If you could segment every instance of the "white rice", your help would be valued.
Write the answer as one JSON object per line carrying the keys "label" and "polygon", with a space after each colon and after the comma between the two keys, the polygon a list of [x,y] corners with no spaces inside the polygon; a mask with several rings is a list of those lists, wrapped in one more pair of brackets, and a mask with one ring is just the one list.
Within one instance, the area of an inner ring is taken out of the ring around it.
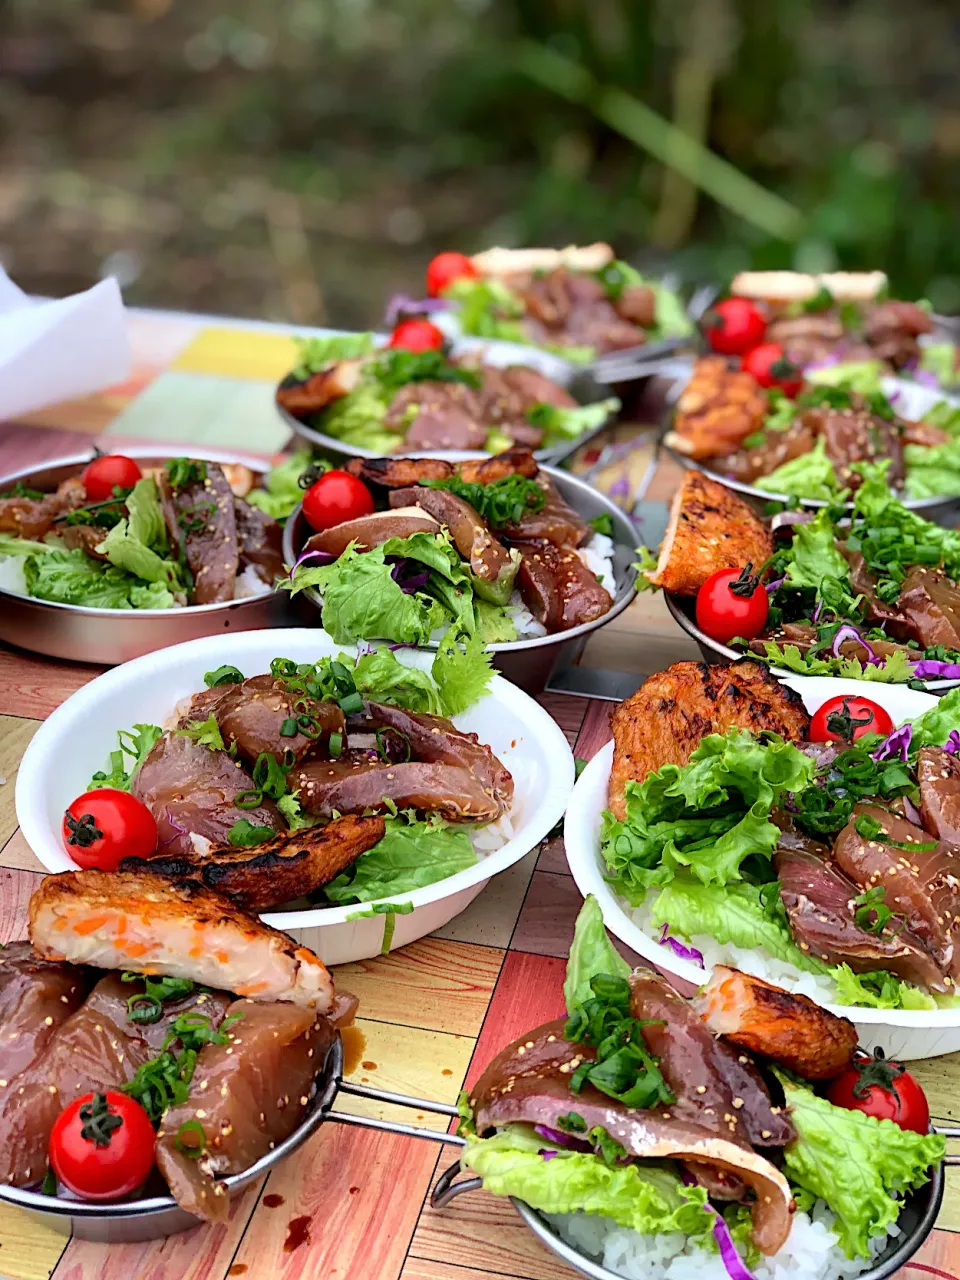
{"label": "white rice", "polygon": [[253,597],[270,593],[273,588],[262,579],[256,572],[253,566],[249,565],[236,577],[234,595],[235,600]]}
{"label": "white rice", "polygon": [[[548,1221],[568,1244],[626,1280],[730,1280],[719,1253],[706,1250],[678,1232],[648,1236],[620,1226],[603,1216],[578,1213],[566,1215],[545,1215]],[[888,1247],[888,1237],[901,1234],[895,1222],[885,1235],[871,1241],[872,1259],[847,1259],[833,1227],[837,1218],[820,1199],[810,1213],[798,1212],[793,1217],[790,1235],[780,1251],[751,1269],[755,1280],[850,1280],[873,1264],[873,1260]]]}
{"label": "white rice", "polygon": [[616,596],[616,582],[613,570],[614,543],[610,537],[599,533],[594,533],[590,540],[578,551],[578,555],[583,563],[598,579],[612,597]]}
{"label": "white rice", "polygon": [[[683,941],[701,952],[707,974],[718,964],[736,968],[793,992],[804,995],[821,1004],[838,1004],[838,992],[836,984],[830,976],[804,972],[788,961],[778,959],[760,948],[744,949],[731,944],[720,944],[711,935],[692,935]],[[658,937],[661,929],[652,922],[652,906],[657,896],[655,892],[648,895],[647,902],[634,909],[618,894],[618,900],[622,908],[638,927],[651,938]]]}

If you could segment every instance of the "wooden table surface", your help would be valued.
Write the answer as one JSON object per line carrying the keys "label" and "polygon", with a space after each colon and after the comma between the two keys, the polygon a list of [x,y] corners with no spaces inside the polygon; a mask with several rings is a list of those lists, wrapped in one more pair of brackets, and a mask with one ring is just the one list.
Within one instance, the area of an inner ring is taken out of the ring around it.
{"label": "wooden table surface", "polygon": [[[507,1201],[474,1192],[438,1213],[426,1203],[434,1181],[456,1157],[455,1148],[331,1124],[322,1128],[300,1152],[237,1200],[226,1227],[201,1227],[163,1241],[108,1246],[64,1238],[16,1209],[0,1206],[0,1276],[28,1280],[207,1280],[309,1277],[318,1280],[569,1280],[575,1274],[535,1241]],[[451,1103],[497,1051],[521,1032],[562,1012],[562,978],[580,896],[566,866],[561,839],[553,839],[491,882],[465,912],[431,937],[389,955],[337,969],[336,982],[359,995],[364,1048],[351,1079],[396,1091]],[[124,440],[219,446],[272,455],[284,447],[287,433],[272,409],[272,387],[292,362],[290,335],[278,328],[155,313],[133,313],[129,321],[135,368],[122,386],[0,426],[0,474],[85,448],[96,439],[115,451]],[[43,870],[16,827],[14,792],[18,763],[39,722],[100,669],[0,648],[0,942],[25,936],[27,902]],[[593,639],[583,661],[643,675],[698,653],[656,599],[645,595]],[[950,1183],[937,1230],[903,1274],[960,1277],[960,1184]],[[562,726],[577,756],[588,758],[608,739],[609,704],[545,694],[541,700]],[[956,1123],[960,1115],[960,1054],[916,1065],[936,1118]],[[599,483],[629,505],[653,454],[649,435],[641,433],[634,453],[594,472]],[[676,477],[660,470],[647,491],[654,504],[668,500]],[[350,1111],[386,1116],[394,1111],[348,1098]],[[414,1113],[413,1122],[442,1129],[443,1117]],[[660,508],[645,508],[655,526]],[[637,432],[618,427],[621,439]]]}

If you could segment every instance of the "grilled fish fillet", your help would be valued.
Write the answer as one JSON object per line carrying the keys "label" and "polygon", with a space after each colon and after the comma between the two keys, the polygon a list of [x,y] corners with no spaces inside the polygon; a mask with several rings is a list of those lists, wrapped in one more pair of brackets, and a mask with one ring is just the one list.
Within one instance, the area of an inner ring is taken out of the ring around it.
{"label": "grilled fish fillet", "polygon": [[285,1001],[327,1014],[334,1004],[334,986],[328,970],[312,952],[242,911],[229,900],[194,883],[172,883],[148,873],[84,871],[47,876],[29,901],[29,935],[36,951],[44,957],[110,969],[130,970],[183,978],[261,1001]]}
{"label": "grilled fish fillet", "polygon": [[738,448],[744,439],[762,428],[769,404],[766,394],[749,372],[730,369],[725,358],[713,356],[697,360],[690,379],[677,401],[672,427],[664,441],[677,451],[697,461],[723,456]]}
{"label": "grilled fish fillet", "polygon": [[217,848],[202,856],[197,853],[149,859],[127,858],[119,865],[122,872],[145,872],[174,880],[197,881],[210,889],[226,895],[244,909],[252,912],[268,910],[313,892],[333,879],[378,842],[385,833],[384,819],[378,816],[358,817],[346,815],[323,826],[281,835],[250,848]]}
{"label": "grilled fish fillet", "polygon": [[759,568],[773,553],[773,537],[767,526],[758,518],[749,504],[724,485],[698,472],[688,472],[674,498],[656,569],[646,575],[654,585],[683,596],[693,596],[713,573],[721,569],[742,568],[749,564]]}
{"label": "grilled fish fillet", "polygon": [[754,731],[768,730],[794,742],[806,737],[810,719],[798,694],[778,682],[763,665],[746,658],[725,667],[693,662],[679,662],[647,679],[638,691],[614,710],[611,722],[615,747],[609,787],[610,807],[619,819],[625,816],[624,788],[628,780],[640,781],[666,763],[685,764],[704,736],[737,727]]}

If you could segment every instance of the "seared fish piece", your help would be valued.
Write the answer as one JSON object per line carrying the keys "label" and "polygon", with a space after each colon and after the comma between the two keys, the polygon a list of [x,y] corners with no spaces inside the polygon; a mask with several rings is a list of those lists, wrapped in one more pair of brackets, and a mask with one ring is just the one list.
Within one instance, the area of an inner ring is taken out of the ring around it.
{"label": "seared fish piece", "polygon": [[5,1087],[42,1055],[58,1027],[82,1004],[94,976],[79,967],[49,961],[38,955],[28,941],[14,941],[0,949],[0,1075]]}
{"label": "seared fish piece", "polygon": [[492,821],[501,816],[504,806],[467,767],[414,761],[398,764],[390,764],[371,759],[364,753],[345,753],[339,759],[309,761],[293,774],[302,810],[315,816],[331,817],[335,814],[392,811],[392,807],[413,808],[422,813],[436,812],[449,821],[483,823]]}
{"label": "seared fish piece", "polygon": [[447,527],[458,552],[470,565],[472,572],[485,583],[506,584],[503,588],[508,596],[517,568],[517,561],[493,534],[474,508],[451,492],[419,486],[414,486],[407,489],[393,490],[388,497],[392,509],[421,508],[441,524]]}
{"label": "seared fish piece", "polygon": [[718,964],[695,1002],[706,1024],[715,1034],[748,1051],[773,1060],[809,1080],[826,1080],[837,1076],[852,1061],[858,1040],[856,1028],[852,1022],[831,1013],[805,996],[791,993],[743,972]]}
{"label": "seared fish piece", "polygon": [[480,461],[469,460],[459,464],[457,470],[464,481],[470,483],[488,484],[513,475],[534,478],[540,469],[534,455],[527,449],[515,448]]}
{"label": "seared fish piece", "polygon": [[[165,1112],[157,1134],[156,1162],[179,1206],[209,1222],[226,1222],[230,1200],[225,1187],[214,1179],[244,1171],[291,1134],[303,1119],[314,1085],[336,1033],[329,1020],[291,1005],[264,1005],[241,999],[229,1007],[228,1016],[241,1015],[229,1030],[229,1045],[207,1044],[200,1052],[187,1100]],[[177,1148],[178,1133],[184,1124],[190,1124],[180,1143],[201,1150],[196,1124],[203,1130],[202,1155],[196,1156]]]}
{"label": "seared fish piece", "polygon": [[584,1121],[586,1132],[600,1125],[635,1157],[650,1159],[678,1159],[692,1168],[704,1166],[713,1184],[717,1172],[737,1179],[757,1193],[752,1210],[752,1241],[763,1254],[774,1255],[788,1237],[791,1223],[792,1195],[785,1177],[774,1165],[748,1147],[675,1115],[672,1108],[630,1109],[587,1084],[575,1095],[570,1088],[572,1065],[585,1059],[584,1046],[563,1039],[564,1019],[539,1026],[507,1047],[491,1062],[469,1095],[478,1133],[520,1122],[557,1128],[559,1118],[574,1110]]}
{"label": "seared fish piece", "polygon": [[730,369],[724,357],[709,356],[697,359],[690,379],[677,401],[672,430],[666,435],[666,443],[679,452],[698,461],[725,455],[738,447],[745,438],[761,429],[769,407],[767,396],[748,372]]}
{"label": "seared fish piece", "polygon": [[239,564],[239,545],[233,492],[221,468],[213,462],[194,462],[194,475],[183,484],[173,484],[168,469],[160,472],[157,480],[165,523],[172,547],[180,551],[193,577],[190,604],[220,603],[233,599]]}
{"label": "seared fish piece", "polygon": [[422,480],[437,479],[446,479],[455,474],[457,470],[452,463],[436,458],[382,458],[366,459],[356,458],[347,462],[344,469],[364,482],[390,489],[407,487],[417,484]]}
{"label": "seared fish piece", "polygon": [[640,781],[666,763],[685,764],[704,736],[738,727],[757,733],[766,730],[796,743],[806,737],[810,721],[799,695],[779,683],[763,665],[746,658],[726,666],[709,666],[691,661],[677,663],[647,679],[638,691],[615,709],[611,722],[615,746],[609,789],[610,807],[620,820],[625,816],[624,788],[628,780]]}
{"label": "seared fish piece", "polygon": [[158,1055],[175,1019],[182,1014],[207,1017],[218,1028],[232,998],[220,992],[195,992],[179,1000],[164,1002],[158,1022],[138,1025],[128,1019],[128,1001],[143,991],[143,983],[126,983],[113,973],[98,982],[84,1004],[57,1029],[44,1052],[33,1065],[0,1091],[0,1184],[26,1186],[44,1177],[51,1129],[62,1109],[83,1093],[118,1088],[132,1080],[140,1066]]}
{"label": "seared fish piece", "polygon": [[383,837],[386,827],[382,817],[344,816],[325,825],[280,835],[257,846],[245,848],[216,848],[208,854],[151,859],[127,858],[120,863],[120,871],[145,872],[178,881],[193,880],[229,897],[244,909],[253,912],[265,911],[311,893],[337,876]]}
{"label": "seared fish piece", "polygon": [[924,747],[919,751],[917,768],[920,794],[920,808],[923,827],[939,839],[960,847],[960,763],[955,756],[934,747]]}
{"label": "seared fish piece", "polygon": [[747,502],[722,484],[698,472],[687,472],[674,498],[656,569],[645,575],[655,586],[683,596],[694,596],[709,577],[719,569],[744,568],[748,563],[757,568],[773,554],[773,536]]}
{"label": "seared fish piece", "polygon": [[30,900],[29,935],[37,951],[46,958],[84,963],[107,969],[141,970],[190,980],[261,1001],[285,1001],[325,1014],[333,1006],[333,981],[326,967],[311,951],[244,912],[227,899],[193,883],[172,883],[148,873],[86,871],[47,876]]}

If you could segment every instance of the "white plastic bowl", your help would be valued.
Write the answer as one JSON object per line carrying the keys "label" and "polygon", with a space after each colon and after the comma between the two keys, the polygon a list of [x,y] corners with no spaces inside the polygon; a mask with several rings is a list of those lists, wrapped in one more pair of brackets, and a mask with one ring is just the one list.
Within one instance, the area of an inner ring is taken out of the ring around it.
{"label": "white plastic bowl", "polygon": [[[609,742],[594,756],[577,781],[565,818],[564,839],[569,868],[583,896],[592,893],[599,899],[606,927],[623,942],[659,968],[694,986],[702,986],[708,975],[692,961],[679,958],[634,922],[605,878],[606,868],[600,853],[601,814],[608,808],[608,786],[613,757],[613,743]],[[932,1058],[960,1049],[960,1009],[921,1011],[864,1009],[830,1004],[830,1010],[855,1022],[864,1047],[880,1046],[888,1056],[906,1059]],[[870,684],[828,677],[797,677],[781,681],[798,692],[811,714],[832,696],[850,694],[869,697],[885,708],[897,724],[915,717],[938,702],[932,695],[896,685]]]}
{"label": "white plastic bowl", "polygon": [[[355,655],[355,646],[335,644],[321,629],[287,629],[208,637],[160,650],[108,671],[72,695],[39,729],[19,765],[16,788],[16,812],[24,836],[45,868],[54,873],[76,869],[61,841],[61,818],[67,805],[86,789],[92,773],[105,767],[117,744],[116,733],[137,723],[168,723],[178,700],[204,688],[203,673],[229,662],[249,676],[266,672],[272,659],[281,655],[302,663],[342,652]],[[396,915],[391,948],[401,947],[444,925],[466,907],[492,876],[514,864],[542,840],[562,816],[574,779],[574,759],[560,726],[534,700],[501,677],[492,678],[489,694],[454,721],[460,729],[476,733],[514,774],[513,837],[470,868],[433,885],[389,897],[389,901],[412,902],[414,911]],[[329,965],[364,959],[381,953],[386,916],[370,916],[355,920],[347,918],[365,907],[361,905],[265,913],[263,919],[313,949]],[[403,649],[397,656],[405,665],[429,668],[434,654]]]}

